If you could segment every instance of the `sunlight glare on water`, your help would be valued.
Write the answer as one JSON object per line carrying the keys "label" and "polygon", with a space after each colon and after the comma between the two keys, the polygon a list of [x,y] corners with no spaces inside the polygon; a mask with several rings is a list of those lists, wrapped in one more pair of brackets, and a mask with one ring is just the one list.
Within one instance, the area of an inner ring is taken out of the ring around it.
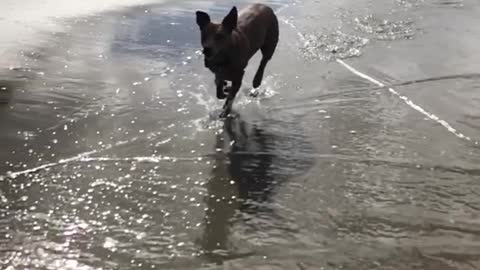
{"label": "sunlight glare on water", "polygon": [[236,4],[240,9],[249,2],[175,1],[27,1],[6,1],[0,4],[7,12],[0,16],[3,31],[0,40],[0,150],[0,268],[9,270],[38,269],[427,269],[475,269],[479,267],[478,220],[480,202],[478,137],[479,102],[478,47],[478,4],[471,1],[267,1],[278,13],[281,33],[280,44],[266,70],[262,86],[254,90],[250,84],[260,57],[252,58],[230,117],[221,120],[218,116],[223,102],[216,100],[213,75],[204,67],[199,31],[192,11],[202,9],[218,22]]}

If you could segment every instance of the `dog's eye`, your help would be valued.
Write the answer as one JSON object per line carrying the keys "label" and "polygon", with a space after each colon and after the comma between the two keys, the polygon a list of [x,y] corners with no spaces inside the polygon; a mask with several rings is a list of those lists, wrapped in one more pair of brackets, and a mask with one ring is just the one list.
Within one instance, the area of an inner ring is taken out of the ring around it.
{"label": "dog's eye", "polygon": [[225,35],[221,33],[217,33],[219,34],[215,34],[214,38],[216,39],[214,40],[223,40],[225,37]]}

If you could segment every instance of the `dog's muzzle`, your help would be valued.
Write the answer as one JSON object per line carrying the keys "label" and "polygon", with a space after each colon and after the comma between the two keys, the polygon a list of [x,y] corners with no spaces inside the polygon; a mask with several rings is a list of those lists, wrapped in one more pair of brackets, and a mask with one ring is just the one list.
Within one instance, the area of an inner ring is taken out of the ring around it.
{"label": "dog's muzzle", "polygon": [[207,47],[208,48],[204,48],[202,52],[203,53],[205,57],[210,58],[212,56],[213,52],[213,50],[212,49]]}
{"label": "dog's muzzle", "polygon": [[205,67],[209,69],[213,72],[217,72],[218,71],[220,67],[213,62],[213,61],[206,58],[204,60]]}
{"label": "dog's muzzle", "polygon": [[213,57],[209,57],[205,56],[204,61],[205,66],[213,72],[215,73],[216,72],[220,71],[221,68],[228,64],[228,61],[226,57],[219,53]]}

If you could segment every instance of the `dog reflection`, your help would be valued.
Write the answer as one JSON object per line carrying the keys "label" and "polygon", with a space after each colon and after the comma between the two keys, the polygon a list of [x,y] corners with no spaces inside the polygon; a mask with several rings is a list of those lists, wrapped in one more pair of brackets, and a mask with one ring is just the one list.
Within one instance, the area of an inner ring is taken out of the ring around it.
{"label": "dog reflection", "polygon": [[274,137],[254,125],[251,129],[247,129],[246,122],[239,120],[237,121],[231,120],[226,123],[225,130],[232,144],[228,157],[230,162],[228,167],[230,176],[237,184],[240,202],[239,209],[244,212],[254,213],[260,211],[267,211],[266,202],[270,199],[274,187],[276,183],[273,176],[272,166],[274,155],[271,151],[273,149]]}
{"label": "dog reflection", "polygon": [[207,185],[209,194],[206,198],[207,209],[206,214],[205,229],[202,245],[209,258],[215,262],[220,263],[231,256],[225,252],[232,249],[228,243],[229,231],[235,217],[236,212],[239,211],[250,214],[254,214],[260,211],[268,211],[267,202],[271,197],[276,183],[272,169],[272,163],[275,155],[271,153],[275,140],[274,136],[269,134],[257,126],[250,125],[238,117],[225,119],[224,131],[216,135],[216,151],[215,164],[211,178]]}

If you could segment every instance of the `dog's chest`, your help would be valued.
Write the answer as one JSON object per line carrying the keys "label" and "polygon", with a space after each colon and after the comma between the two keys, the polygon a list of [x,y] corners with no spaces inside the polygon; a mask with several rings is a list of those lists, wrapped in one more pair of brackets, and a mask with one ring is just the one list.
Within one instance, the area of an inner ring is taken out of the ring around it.
{"label": "dog's chest", "polygon": [[243,75],[243,69],[241,68],[232,68],[229,66],[223,66],[225,67],[221,67],[216,73],[217,77],[221,77],[223,80],[228,81],[233,81],[237,79],[238,79],[239,76]]}

